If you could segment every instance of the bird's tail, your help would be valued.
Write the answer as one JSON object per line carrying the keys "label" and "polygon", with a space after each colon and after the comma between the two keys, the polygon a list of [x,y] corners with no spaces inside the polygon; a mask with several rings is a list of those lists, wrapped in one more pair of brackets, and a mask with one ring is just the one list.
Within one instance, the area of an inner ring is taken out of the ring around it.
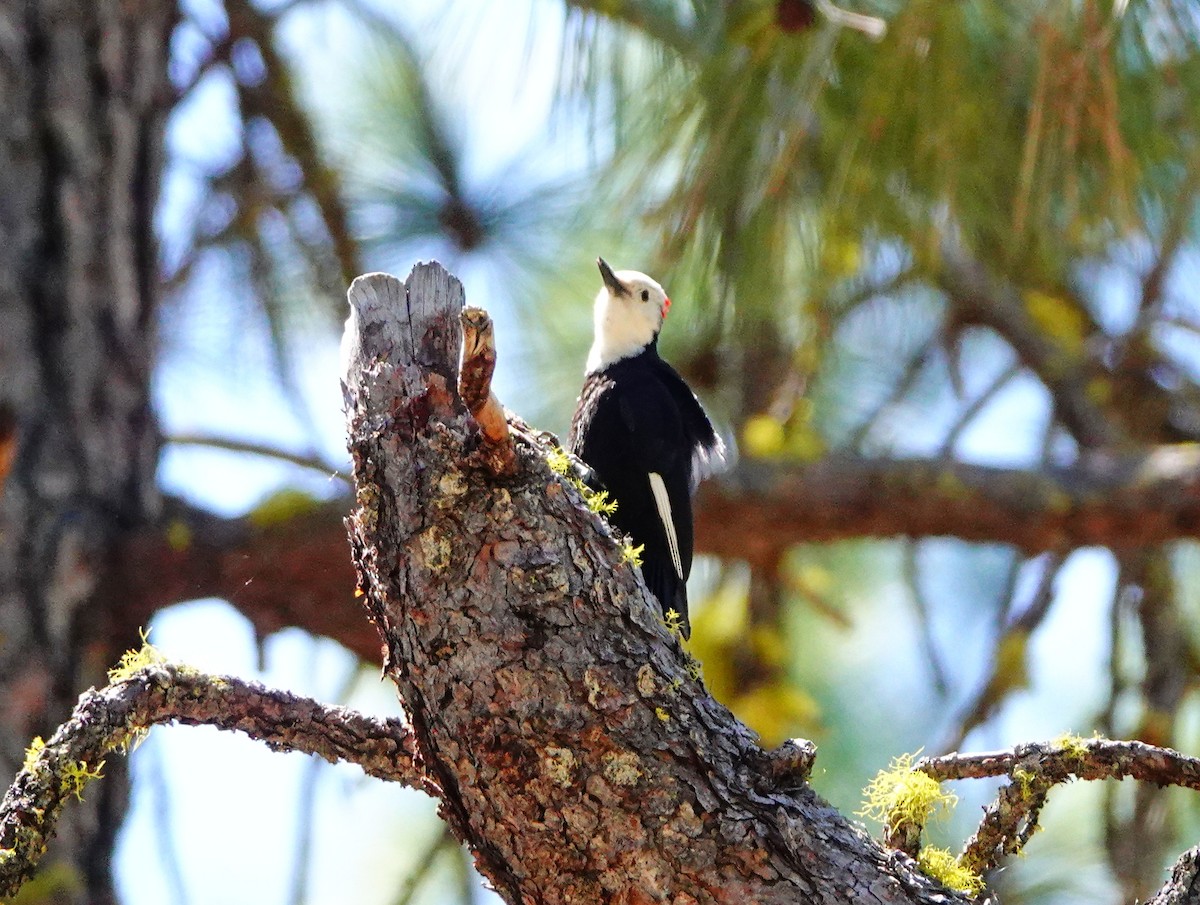
{"label": "bird's tail", "polygon": [[[643,561],[642,572],[648,588],[657,599],[668,624],[677,623],[684,639],[690,638],[690,626],[686,583],[675,572],[673,563],[666,557]],[[677,615],[677,620],[670,616],[671,610]]]}

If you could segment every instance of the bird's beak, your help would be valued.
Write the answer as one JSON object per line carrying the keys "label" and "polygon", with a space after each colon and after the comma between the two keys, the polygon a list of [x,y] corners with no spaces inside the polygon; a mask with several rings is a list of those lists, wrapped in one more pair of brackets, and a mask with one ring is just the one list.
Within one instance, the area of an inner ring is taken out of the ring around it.
{"label": "bird's beak", "polygon": [[620,282],[611,268],[602,258],[598,257],[597,264],[601,273],[604,283],[612,293],[620,295],[628,294],[628,289]]}

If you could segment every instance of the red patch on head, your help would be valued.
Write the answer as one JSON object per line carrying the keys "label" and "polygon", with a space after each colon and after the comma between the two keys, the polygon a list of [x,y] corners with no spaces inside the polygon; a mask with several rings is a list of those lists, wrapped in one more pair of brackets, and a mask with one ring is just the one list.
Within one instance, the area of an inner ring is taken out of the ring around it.
{"label": "red patch on head", "polygon": [[662,305],[661,312],[662,317],[665,318],[671,306],[671,301],[669,297],[664,296],[664,301]]}

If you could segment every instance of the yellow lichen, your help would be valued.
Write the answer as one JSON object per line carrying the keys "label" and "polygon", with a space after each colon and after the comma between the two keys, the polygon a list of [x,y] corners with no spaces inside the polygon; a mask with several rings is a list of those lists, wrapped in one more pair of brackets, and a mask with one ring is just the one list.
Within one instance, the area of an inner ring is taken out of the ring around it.
{"label": "yellow lichen", "polygon": [[964,866],[949,850],[933,847],[921,848],[918,858],[918,865],[924,873],[940,882],[945,886],[963,893],[974,896],[982,892],[985,887],[982,877]]}
{"label": "yellow lichen", "polygon": [[119,750],[122,753],[127,755],[138,748],[150,734],[150,727],[142,727],[131,730],[122,737],[115,738],[110,748]]}
{"label": "yellow lichen", "polygon": [[588,693],[588,701],[591,706],[595,707],[599,696],[601,692],[601,685],[599,679],[595,673],[590,668],[585,670],[584,677],[584,685]]}
{"label": "yellow lichen", "polygon": [[559,475],[578,492],[590,510],[595,513],[608,516],[615,512],[618,504],[615,500],[610,500],[607,491],[595,491],[574,474],[570,455],[560,447],[555,447],[547,456],[547,464],[553,472]]}
{"label": "yellow lichen", "polygon": [[320,508],[324,504],[321,499],[304,491],[293,488],[282,488],[264,497],[245,517],[256,528],[270,528],[287,523],[302,515],[310,513]]}
{"label": "yellow lichen", "polygon": [[548,453],[546,458],[547,463],[551,470],[557,474],[565,476],[569,474],[571,470],[571,462],[570,457],[566,451],[561,447],[556,447]]}
{"label": "yellow lichen", "polygon": [[91,780],[101,778],[105,761],[100,761],[94,768],[90,768],[85,761],[81,760],[65,766],[61,781],[63,792],[67,794],[74,794],[79,801],[83,801],[82,791]]}
{"label": "yellow lichen", "polygon": [[1024,796],[1029,796],[1032,791],[1032,784],[1036,774],[1023,768],[1018,767],[1013,770],[1011,774],[1012,780],[1018,784]]}
{"label": "yellow lichen", "polygon": [[644,544],[640,544],[635,547],[630,543],[625,543],[622,548],[622,562],[631,564],[635,567],[640,567],[642,564],[642,555],[644,551]]}
{"label": "yellow lichen", "polygon": [[[587,489],[580,490],[590,510],[595,513],[605,515],[611,515],[617,510],[617,504],[615,500],[609,500],[607,491],[594,492]],[[586,488],[586,484],[581,487]]]}
{"label": "yellow lichen", "polygon": [[671,718],[669,712],[663,707],[660,706],[655,708],[655,713],[657,718],[664,723],[669,722]]}
{"label": "yellow lichen", "polygon": [[1068,760],[1081,761],[1085,759],[1087,755],[1086,741],[1083,737],[1070,733],[1065,733],[1054,739],[1051,745],[1062,750],[1063,759]]}
{"label": "yellow lichen", "polygon": [[140,629],[139,633],[142,640],[142,646],[137,650],[127,650],[121,657],[117,665],[108,671],[108,677],[111,685],[131,678],[142,669],[167,662],[166,658],[154,646],[149,643],[149,631]]}
{"label": "yellow lichen", "polygon": [[683,639],[683,619],[679,612],[672,608],[667,610],[662,621],[665,626],[672,635],[681,640]]}
{"label": "yellow lichen", "polygon": [[439,491],[444,495],[451,497],[460,495],[467,491],[467,486],[462,474],[458,472],[447,472],[439,479],[438,484]]}
{"label": "yellow lichen", "polygon": [[169,546],[172,550],[178,552],[186,550],[191,546],[193,539],[193,532],[186,522],[180,519],[174,519],[166,527],[166,539]]}
{"label": "yellow lichen", "polygon": [[41,736],[35,736],[25,751],[23,765],[23,769],[27,771],[32,771],[38,758],[45,747],[45,743]]}
{"label": "yellow lichen", "polygon": [[1077,356],[1083,352],[1088,326],[1086,318],[1081,310],[1065,299],[1035,290],[1028,290],[1024,297],[1024,305],[1028,314],[1043,334],[1065,352],[1073,356]]}
{"label": "yellow lichen", "polygon": [[886,769],[880,771],[863,791],[864,806],[856,815],[875,820],[892,829],[905,825],[924,827],[928,820],[939,806],[949,810],[957,804],[957,797],[954,793],[942,791],[939,782],[924,772],[912,770],[912,765],[919,751],[914,754],[905,754],[894,758]]}

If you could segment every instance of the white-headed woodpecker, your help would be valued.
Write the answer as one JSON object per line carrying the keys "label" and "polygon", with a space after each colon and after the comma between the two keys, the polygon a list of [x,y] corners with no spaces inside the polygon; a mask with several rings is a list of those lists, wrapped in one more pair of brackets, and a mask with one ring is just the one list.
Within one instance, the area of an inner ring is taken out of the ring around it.
{"label": "white-headed woodpecker", "polygon": [[646,583],[665,613],[677,612],[685,638],[690,634],[686,586],[693,558],[692,494],[698,484],[724,462],[724,446],[696,397],[676,371],[657,354],[657,339],[671,302],[660,284],[637,271],[613,271],[603,259],[596,259],[604,282],[594,306],[594,341],[586,365],[585,380],[571,425],[570,450],[587,464],[618,507],[609,520],[637,545],[644,545],[641,568]]}

